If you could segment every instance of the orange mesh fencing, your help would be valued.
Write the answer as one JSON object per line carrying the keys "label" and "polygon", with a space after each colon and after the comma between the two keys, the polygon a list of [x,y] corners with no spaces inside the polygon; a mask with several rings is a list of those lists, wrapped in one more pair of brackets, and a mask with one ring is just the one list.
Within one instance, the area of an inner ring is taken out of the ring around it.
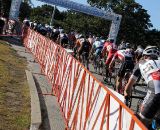
{"label": "orange mesh fencing", "polygon": [[109,89],[100,82],[80,63],[69,54],[67,53],[65,49],[48,39],[34,31],[28,28],[24,37],[23,36],[24,45],[35,57],[40,65],[43,72],[47,77],[49,81],[52,85],[52,89],[51,93],[56,95],[62,111],[63,116],[67,124],[66,129],[75,130],[135,130],[146,130],[146,127],[139,121],[131,110]]}

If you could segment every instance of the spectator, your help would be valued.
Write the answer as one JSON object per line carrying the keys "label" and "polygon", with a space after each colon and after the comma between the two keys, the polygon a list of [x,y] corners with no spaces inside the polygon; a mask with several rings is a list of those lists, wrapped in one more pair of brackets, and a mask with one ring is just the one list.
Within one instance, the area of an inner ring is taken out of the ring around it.
{"label": "spectator", "polygon": [[47,29],[43,23],[41,27],[40,27],[38,32],[43,35],[46,36],[47,34]]}
{"label": "spectator", "polygon": [[15,21],[11,19],[9,19],[8,22],[8,31],[6,31],[10,34],[13,34],[15,30]]}
{"label": "spectator", "polygon": [[15,27],[16,33],[17,35],[21,35],[22,33],[22,25],[19,19],[15,21]]}
{"label": "spectator", "polygon": [[0,17],[0,34],[3,34],[3,29],[5,25],[5,22],[3,17],[1,15]]}
{"label": "spectator", "polygon": [[62,47],[66,47],[68,44],[68,38],[66,34],[63,34],[62,38],[61,39],[61,45]]}
{"label": "spectator", "polygon": [[52,32],[51,37],[51,39],[55,42],[57,42],[59,37],[60,32],[58,31],[54,31],[56,32]]}

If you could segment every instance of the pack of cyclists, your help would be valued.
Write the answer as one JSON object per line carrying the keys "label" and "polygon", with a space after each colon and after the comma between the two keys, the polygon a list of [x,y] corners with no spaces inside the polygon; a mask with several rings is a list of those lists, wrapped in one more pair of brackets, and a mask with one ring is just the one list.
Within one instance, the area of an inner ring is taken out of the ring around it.
{"label": "pack of cyclists", "polygon": [[159,117],[159,125],[160,123],[160,60],[158,60],[159,54],[160,56],[159,48],[158,48],[155,46],[147,46],[143,51],[141,60],[136,64],[132,73],[132,74],[129,79],[128,82],[125,87],[124,96],[126,97],[130,96],[132,87],[135,83],[137,81],[138,77],[142,76],[147,84],[148,86],[148,91],[145,97],[141,107],[139,116],[142,122],[147,126],[149,130],[151,130],[153,129],[151,125],[152,123],[152,121],[155,116]]}
{"label": "pack of cyclists", "polygon": [[[88,45],[88,49],[82,49],[83,44],[85,37],[82,41],[81,46],[78,52],[83,51],[87,51],[87,54],[94,56],[93,61],[94,65],[95,64],[97,63],[96,59],[97,59],[99,55],[102,58],[106,57],[105,63],[106,69],[106,74],[104,79],[105,81],[108,76],[110,76],[109,73],[113,71],[115,66],[115,62],[117,62],[117,60],[121,63],[116,79],[116,91],[120,93],[121,87],[124,87],[124,91],[123,93],[125,98],[130,96],[132,89],[131,89],[137,81],[141,76],[145,81],[148,87],[148,91],[144,100],[142,104],[143,107],[141,108],[139,116],[141,121],[150,129],[152,129],[151,125],[152,121],[155,116],[155,115],[159,114],[159,118],[160,116],[160,59],[158,59],[160,56],[160,52],[158,47],[156,46],[147,46],[144,50],[142,46],[138,46],[136,50],[133,49],[130,43],[124,43],[124,42],[118,47],[114,44],[114,40],[109,38],[106,42],[102,39],[98,38],[91,45],[87,39]],[[124,75],[128,70],[131,74],[125,86],[122,86],[122,81],[124,77]],[[79,56],[83,55],[79,52]],[[88,59],[88,55],[87,56]]]}
{"label": "pack of cyclists", "polygon": [[[139,116],[138,116],[140,119],[147,127],[148,128],[152,130],[151,124],[154,117],[158,115],[159,119],[160,117],[160,57],[160,52],[158,47],[156,46],[148,46],[144,49],[142,46],[138,46],[136,50],[133,49],[130,43],[125,43],[124,41],[118,46],[114,43],[114,39],[110,39],[105,40],[102,38],[95,38],[91,36],[86,37],[82,35],[77,35],[76,38],[72,44],[72,48],[74,52],[74,57],[85,65],[88,70],[89,68],[89,62],[93,62],[95,69],[100,62],[100,61],[104,61],[105,69],[104,81],[107,82],[107,79],[114,70],[116,66],[115,62],[118,62],[120,65],[118,72],[115,78],[116,78],[116,82],[115,86],[116,90],[119,94],[122,87],[124,88],[124,92],[123,93],[125,98],[127,98],[131,96],[131,94],[132,88],[139,78],[142,77],[145,81],[148,87],[148,91],[143,101]],[[131,73],[125,86],[122,85],[122,81],[127,71]],[[69,41],[67,35],[63,35],[66,36],[61,38],[62,43],[60,44],[65,45],[69,43]]]}

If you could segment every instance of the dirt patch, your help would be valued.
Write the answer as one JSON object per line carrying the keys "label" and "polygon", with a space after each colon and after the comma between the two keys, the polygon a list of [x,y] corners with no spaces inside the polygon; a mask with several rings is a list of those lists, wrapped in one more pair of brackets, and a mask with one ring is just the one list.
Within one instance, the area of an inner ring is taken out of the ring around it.
{"label": "dirt patch", "polygon": [[30,98],[29,89],[25,73],[26,65],[27,63],[25,59],[19,56],[18,55],[15,50],[14,50],[8,45],[3,41],[0,41],[0,130],[25,130],[29,129],[30,121]]}

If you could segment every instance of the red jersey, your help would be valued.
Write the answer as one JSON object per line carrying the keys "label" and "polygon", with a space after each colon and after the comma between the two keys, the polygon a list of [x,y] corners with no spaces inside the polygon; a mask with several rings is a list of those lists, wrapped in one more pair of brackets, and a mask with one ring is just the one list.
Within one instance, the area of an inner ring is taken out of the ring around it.
{"label": "red jersey", "polygon": [[118,58],[119,60],[124,61],[128,59],[132,60],[134,56],[134,53],[132,49],[127,49],[125,50],[118,50],[115,54],[113,59],[114,59]]}
{"label": "red jersey", "polygon": [[113,54],[117,51],[116,46],[114,43],[106,42],[105,41],[104,47],[106,50],[108,54],[108,55]]}
{"label": "red jersey", "polygon": [[104,48],[108,54],[106,61],[106,64],[109,64],[110,63],[112,59],[114,54],[117,52],[116,45],[114,43],[106,42],[105,41]]}

